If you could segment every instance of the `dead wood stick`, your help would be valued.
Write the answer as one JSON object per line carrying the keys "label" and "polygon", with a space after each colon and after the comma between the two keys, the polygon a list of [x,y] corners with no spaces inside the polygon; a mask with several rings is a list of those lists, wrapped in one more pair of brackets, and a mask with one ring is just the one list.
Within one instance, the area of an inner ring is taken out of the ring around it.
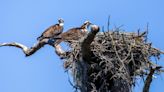
{"label": "dead wood stick", "polygon": [[155,71],[161,69],[159,68],[163,68],[160,66],[158,66],[154,68],[151,68],[149,73],[145,81],[144,88],[143,87],[143,92],[149,92],[149,89],[152,81],[153,75],[155,72]]}
{"label": "dead wood stick", "polygon": [[22,50],[26,56],[29,56],[33,54],[42,47],[48,42],[48,39],[44,39],[44,40],[37,42],[33,47],[29,48],[26,46],[20,43],[15,42],[3,43],[0,44],[0,47],[5,46],[10,46],[22,49]]}
{"label": "dead wood stick", "polygon": [[90,60],[91,56],[90,44],[91,44],[95,37],[95,36],[99,31],[99,27],[96,25],[92,25],[91,30],[86,36],[82,42],[81,48],[82,50],[82,55],[83,59],[87,60],[88,62]]}
{"label": "dead wood stick", "polygon": [[60,45],[56,46],[54,46],[54,44],[48,41],[51,41],[48,39],[44,39],[38,42],[33,46],[30,48],[20,43],[14,42],[4,43],[0,43],[0,47],[5,46],[10,46],[22,49],[23,53],[24,51],[25,56],[29,56],[33,54],[38,50],[44,46],[44,45],[48,44],[54,47],[56,52],[60,57],[62,53],[63,55],[64,52],[61,47]]}

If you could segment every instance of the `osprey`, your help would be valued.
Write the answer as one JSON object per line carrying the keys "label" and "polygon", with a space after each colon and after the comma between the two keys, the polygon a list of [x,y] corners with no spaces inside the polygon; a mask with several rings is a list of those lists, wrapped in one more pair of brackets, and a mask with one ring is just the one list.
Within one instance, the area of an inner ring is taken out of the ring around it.
{"label": "osprey", "polygon": [[46,38],[53,38],[61,34],[63,31],[64,20],[62,19],[58,19],[58,24],[53,25],[51,26],[42,33],[41,36],[36,39],[40,41],[43,39]]}
{"label": "osprey", "polygon": [[58,37],[62,39],[58,39],[56,42],[56,44],[58,44],[63,41],[77,40],[78,40],[87,33],[88,30],[86,29],[92,24],[88,21],[85,21],[83,25],[81,27],[77,27],[69,29],[68,31],[63,33],[59,35],[60,36]]}

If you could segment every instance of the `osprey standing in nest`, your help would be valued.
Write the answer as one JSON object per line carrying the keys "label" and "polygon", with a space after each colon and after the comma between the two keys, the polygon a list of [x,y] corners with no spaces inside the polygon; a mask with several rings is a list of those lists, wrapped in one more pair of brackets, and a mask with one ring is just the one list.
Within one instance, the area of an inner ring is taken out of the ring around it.
{"label": "osprey standing in nest", "polygon": [[77,27],[69,29],[68,31],[61,34],[58,36],[62,39],[58,39],[55,44],[56,44],[56,45],[61,43],[63,41],[69,41],[74,40],[78,40],[86,34],[88,30],[86,29],[92,24],[88,21],[85,21],[83,25],[81,27]]}
{"label": "osprey standing in nest", "polygon": [[53,38],[61,34],[62,33],[64,28],[63,29],[64,21],[63,19],[58,19],[58,24],[56,24],[51,26],[42,33],[40,37],[39,37],[36,39],[40,41],[43,40],[45,38]]}

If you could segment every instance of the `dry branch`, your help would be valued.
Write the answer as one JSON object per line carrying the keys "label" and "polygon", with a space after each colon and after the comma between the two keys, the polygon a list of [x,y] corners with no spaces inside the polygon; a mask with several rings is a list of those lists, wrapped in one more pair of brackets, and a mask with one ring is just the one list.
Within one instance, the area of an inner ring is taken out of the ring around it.
{"label": "dry branch", "polygon": [[47,39],[44,39],[36,43],[33,47],[29,48],[26,46],[20,43],[15,42],[7,43],[2,43],[1,42],[0,47],[5,46],[9,46],[16,47],[22,49],[23,53],[24,51],[25,56],[29,56],[33,54],[38,50],[44,46],[44,45],[48,44],[54,47],[55,48],[57,48],[55,50],[58,55],[62,57],[63,53],[65,53],[61,48],[61,46],[60,45],[54,46],[53,42],[51,40]]}
{"label": "dry branch", "polygon": [[144,88],[143,87],[143,92],[149,92],[150,87],[153,77],[153,73],[154,75],[155,71],[159,71],[161,69],[159,68],[163,68],[160,66],[158,66],[154,68],[151,68],[149,73],[145,81]]}
{"label": "dry branch", "polygon": [[82,51],[82,56],[84,60],[89,61],[91,57],[91,52],[90,45],[94,39],[95,37],[95,36],[99,30],[99,27],[95,25],[94,24],[91,28],[91,30],[88,34],[88,36],[87,34],[85,38],[84,36],[84,41],[83,39],[81,47]]}

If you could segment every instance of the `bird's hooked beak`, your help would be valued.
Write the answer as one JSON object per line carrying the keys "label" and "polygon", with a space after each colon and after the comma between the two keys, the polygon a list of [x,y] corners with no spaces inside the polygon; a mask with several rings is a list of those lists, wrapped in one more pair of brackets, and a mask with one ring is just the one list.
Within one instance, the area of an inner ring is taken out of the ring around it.
{"label": "bird's hooked beak", "polygon": [[58,21],[60,23],[64,23],[64,20],[61,18],[59,18]]}
{"label": "bird's hooked beak", "polygon": [[85,21],[84,24],[85,24],[88,29],[90,25],[94,25],[89,21]]}

